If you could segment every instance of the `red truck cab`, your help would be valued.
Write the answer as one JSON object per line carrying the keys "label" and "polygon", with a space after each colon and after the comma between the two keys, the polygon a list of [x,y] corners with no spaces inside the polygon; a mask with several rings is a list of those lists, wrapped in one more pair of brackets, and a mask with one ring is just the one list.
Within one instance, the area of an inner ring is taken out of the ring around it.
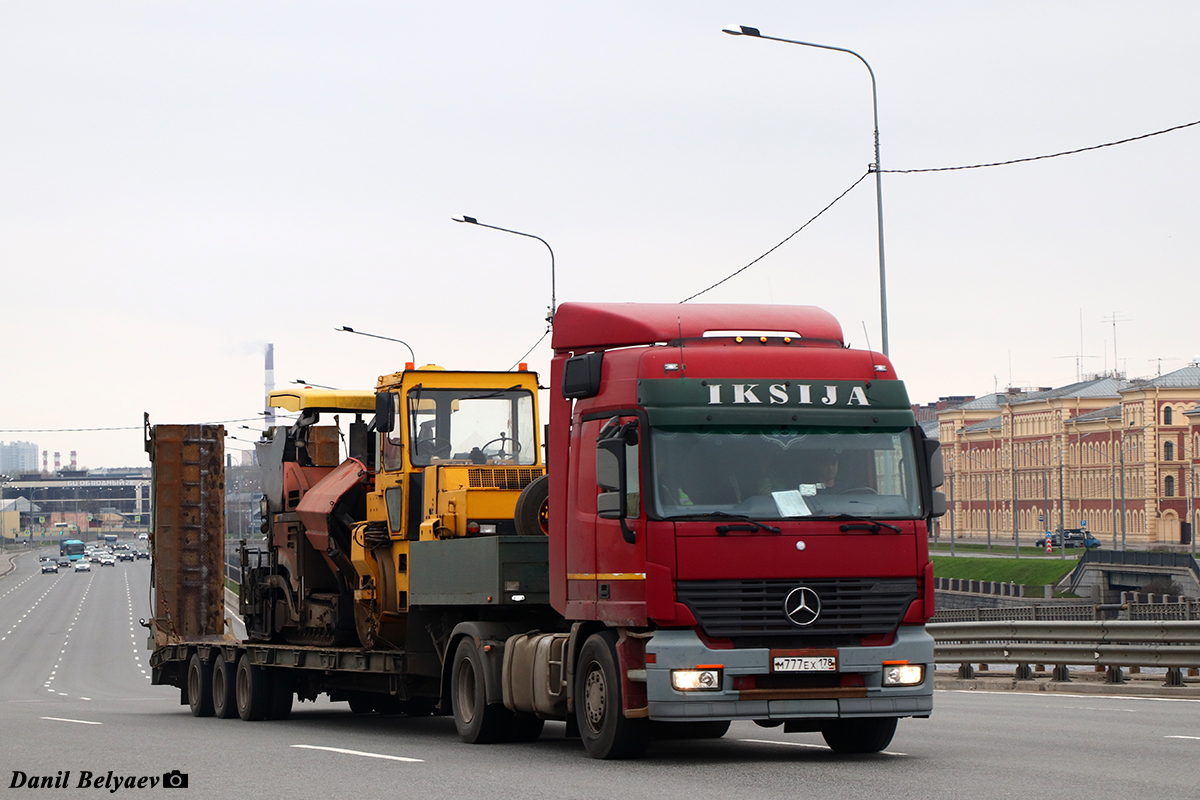
{"label": "red truck cab", "polygon": [[[932,707],[933,642],[923,627],[935,610],[927,536],[929,519],[944,512],[940,452],[915,423],[906,391],[886,356],[846,347],[838,321],[819,308],[766,305],[568,304],[561,305],[554,321],[549,433],[551,605],[568,620],[607,633],[620,673],[622,715],[618,739],[644,719],[684,723],[744,719],[797,731],[820,730],[836,750],[875,751],[887,745],[899,716],[928,716]],[[574,672],[586,684],[589,666],[580,662]],[[588,744],[586,708],[578,718]],[[590,702],[587,692],[576,691],[575,704]]]}

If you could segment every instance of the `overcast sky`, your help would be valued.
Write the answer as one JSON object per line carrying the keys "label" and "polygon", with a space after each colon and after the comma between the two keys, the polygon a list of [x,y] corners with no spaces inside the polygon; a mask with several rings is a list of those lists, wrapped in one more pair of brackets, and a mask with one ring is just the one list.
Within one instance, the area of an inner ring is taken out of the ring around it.
{"label": "overcast sky", "polygon": [[[140,426],[144,410],[158,423],[252,418],[262,408],[264,344],[274,342],[277,387],[295,378],[342,388],[367,388],[409,359],[401,346],[334,331],[342,325],[406,340],[422,364],[506,370],[541,336],[550,287],[548,254],[540,242],[452,222],[457,214],[540,235],[555,248],[558,301],[679,301],[740,268],[782,240],[862,176],[873,158],[870,80],[863,64],[846,54],[721,34],[730,23],[757,26],[766,34],[855,49],[869,61],[877,76],[883,168],[910,169],[1001,161],[1086,147],[1199,120],[1200,6],[1194,2],[456,2],[30,2],[0,3],[0,387],[0,441],[25,440],[91,467],[144,466]],[[883,177],[891,356],[915,403],[1016,385],[1057,386],[1075,381],[1079,354],[1084,373],[1119,367],[1134,377],[1169,372],[1200,354],[1195,317],[1199,126],[1116,147],[1009,167]],[[836,315],[852,345],[881,347],[875,186],[868,178],[816,222],[762,261],[698,300],[818,305]],[[548,339],[528,359],[540,371],[549,363]],[[114,428],[112,432],[47,432],[36,429]]]}

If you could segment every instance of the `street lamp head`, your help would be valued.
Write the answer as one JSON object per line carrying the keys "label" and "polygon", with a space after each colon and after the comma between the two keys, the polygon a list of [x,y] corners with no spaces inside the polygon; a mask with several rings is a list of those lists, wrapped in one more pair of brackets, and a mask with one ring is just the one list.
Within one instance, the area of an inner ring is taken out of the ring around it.
{"label": "street lamp head", "polygon": [[731,26],[722,29],[722,32],[730,35],[739,36],[743,35],[757,37],[761,36],[760,30],[754,27],[742,26]]}
{"label": "street lamp head", "polygon": [[334,329],[337,331],[346,332],[352,332],[352,333],[356,332],[354,329],[348,326],[342,326]]}
{"label": "street lamp head", "polygon": [[461,218],[457,217],[452,218],[452,221],[462,223],[479,224],[476,218],[467,215],[463,215]]}

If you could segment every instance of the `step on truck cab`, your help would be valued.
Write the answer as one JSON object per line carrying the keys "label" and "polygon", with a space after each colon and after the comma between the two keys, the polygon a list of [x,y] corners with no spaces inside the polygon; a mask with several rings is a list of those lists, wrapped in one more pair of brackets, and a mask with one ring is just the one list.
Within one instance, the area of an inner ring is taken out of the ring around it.
{"label": "step on truck cab", "polygon": [[927,525],[945,510],[939,447],[916,426],[905,387],[884,355],[845,347],[838,321],[814,306],[570,304],[560,306],[554,322],[549,418],[550,602],[572,625],[572,702],[580,734],[593,756],[616,757],[639,753],[656,724],[705,723],[718,732],[732,719],[793,731],[820,731],[835,751],[872,752],[887,746],[899,717],[928,717],[932,707],[934,646],[924,626],[934,612],[933,571],[927,548]]}

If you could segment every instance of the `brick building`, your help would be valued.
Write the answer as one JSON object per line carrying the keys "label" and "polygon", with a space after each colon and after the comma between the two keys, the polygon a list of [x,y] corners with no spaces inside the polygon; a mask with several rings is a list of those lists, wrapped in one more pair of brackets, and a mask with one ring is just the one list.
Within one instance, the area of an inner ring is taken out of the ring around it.
{"label": "brick building", "polygon": [[946,491],[950,512],[941,520],[940,536],[955,535],[1012,544],[1015,530],[1025,545],[1057,528],[1085,527],[1108,547],[1189,545],[1196,518],[1195,476],[1200,448],[1200,363],[1196,363],[1152,380],[1127,381],[1113,376],[1098,377],[1056,389],[998,392],[938,412],[938,434],[942,443],[947,475]]}

